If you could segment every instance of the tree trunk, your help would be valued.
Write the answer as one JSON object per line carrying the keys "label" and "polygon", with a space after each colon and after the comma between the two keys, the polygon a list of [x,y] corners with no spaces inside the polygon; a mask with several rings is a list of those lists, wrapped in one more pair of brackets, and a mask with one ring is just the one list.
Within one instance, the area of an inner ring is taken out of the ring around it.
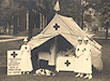
{"label": "tree trunk", "polygon": [[15,16],[14,18],[14,22],[13,25],[14,23],[13,31],[13,35],[16,35],[17,33],[17,16]]}
{"label": "tree trunk", "polygon": [[28,31],[28,35],[29,41],[32,37],[32,31],[33,27],[32,20],[32,10],[29,10],[29,26]]}
{"label": "tree trunk", "polygon": [[106,23],[106,37],[105,35],[107,41],[108,38],[108,31],[109,23]]}

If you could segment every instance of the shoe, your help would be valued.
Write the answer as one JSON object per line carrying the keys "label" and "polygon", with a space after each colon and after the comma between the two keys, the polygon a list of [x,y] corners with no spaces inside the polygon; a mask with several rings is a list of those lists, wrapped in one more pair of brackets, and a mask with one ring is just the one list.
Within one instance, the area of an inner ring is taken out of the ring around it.
{"label": "shoe", "polygon": [[22,72],[23,75],[27,73],[23,72]]}
{"label": "shoe", "polygon": [[26,74],[30,74],[30,72],[26,72]]}
{"label": "shoe", "polygon": [[87,79],[85,78],[89,78],[89,75],[86,75],[84,78]]}
{"label": "shoe", "polygon": [[92,75],[89,75],[88,79],[92,79]]}
{"label": "shoe", "polygon": [[80,78],[84,77],[83,76],[83,74],[80,74]]}
{"label": "shoe", "polygon": [[80,76],[79,72],[75,77],[78,78],[76,77],[80,77]]}

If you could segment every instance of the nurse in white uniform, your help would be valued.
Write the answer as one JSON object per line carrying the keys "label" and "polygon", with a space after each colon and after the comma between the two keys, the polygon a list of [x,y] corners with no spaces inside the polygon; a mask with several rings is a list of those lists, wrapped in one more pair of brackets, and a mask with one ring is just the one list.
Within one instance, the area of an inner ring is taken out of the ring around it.
{"label": "nurse in white uniform", "polygon": [[89,42],[88,38],[84,38],[84,60],[83,58],[84,62],[85,65],[83,66],[86,76],[84,78],[92,79],[92,68],[91,55],[91,47],[88,42]]}
{"label": "nurse in white uniform", "polygon": [[83,63],[82,64],[83,60],[82,62],[83,56],[83,49],[82,38],[80,36],[78,39],[78,44],[75,51],[75,57],[76,55],[75,64],[75,72],[77,73],[76,77],[83,77],[83,72],[82,74],[83,67],[82,69]]}
{"label": "nurse in white uniform", "polygon": [[31,49],[29,45],[27,45],[28,39],[26,37],[24,40],[24,44],[22,45],[20,50],[21,52],[21,65],[20,63],[21,69],[21,71],[24,75],[25,73],[29,74],[29,72],[33,71],[32,70],[32,66],[31,57]]}

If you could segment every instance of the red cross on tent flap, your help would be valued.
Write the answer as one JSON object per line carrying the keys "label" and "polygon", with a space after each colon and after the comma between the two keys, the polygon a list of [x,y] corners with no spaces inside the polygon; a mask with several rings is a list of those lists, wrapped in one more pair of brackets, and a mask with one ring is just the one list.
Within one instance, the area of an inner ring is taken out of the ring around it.
{"label": "red cross on tent flap", "polygon": [[68,68],[71,63],[68,61],[70,60],[66,60],[65,65],[66,63],[66,65]]}
{"label": "red cross on tent flap", "polygon": [[54,30],[59,30],[57,29],[61,27],[56,23],[53,27],[54,28],[56,29]]}
{"label": "red cross on tent flap", "polygon": [[15,53],[15,51],[10,55],[13,56],[14,59],[18,54]]}

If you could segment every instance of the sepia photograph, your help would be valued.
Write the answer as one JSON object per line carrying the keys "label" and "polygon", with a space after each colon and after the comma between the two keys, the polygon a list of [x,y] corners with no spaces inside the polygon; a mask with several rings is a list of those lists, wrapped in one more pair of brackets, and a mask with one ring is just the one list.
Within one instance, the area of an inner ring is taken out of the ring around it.
{"label": "sepia photograph", "polygon": [[0,0],[0,81],[110,81],[110,25],[110,0]]}

